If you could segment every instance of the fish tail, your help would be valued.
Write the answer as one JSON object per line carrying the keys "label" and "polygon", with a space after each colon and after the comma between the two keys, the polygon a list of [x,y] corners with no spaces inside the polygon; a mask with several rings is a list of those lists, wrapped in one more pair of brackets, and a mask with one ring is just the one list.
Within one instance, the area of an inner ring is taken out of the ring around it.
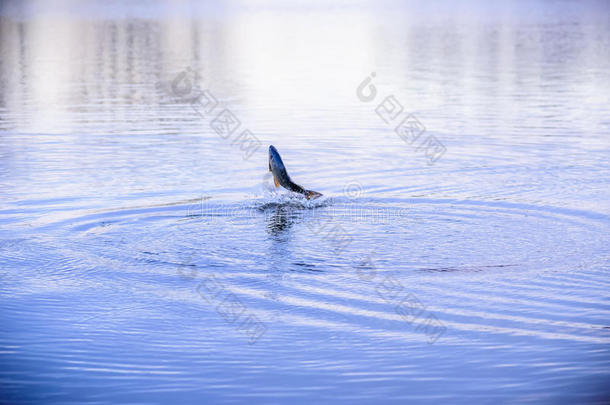
{"label": "fish tail", "polygon": [[318,192],[311,190],[304,190],[304,194],[308,200],[310,199],[314,199],[318,198],[323,195],[322,194]]}

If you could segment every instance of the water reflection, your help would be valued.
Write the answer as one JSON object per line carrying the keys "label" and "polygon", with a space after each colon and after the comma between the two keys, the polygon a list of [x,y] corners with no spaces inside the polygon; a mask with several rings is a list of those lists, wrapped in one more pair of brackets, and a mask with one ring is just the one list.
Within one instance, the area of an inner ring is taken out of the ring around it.
{"label": "water reflection", "polygon": [[[307,17],[287,9],[254,13],[235,10],[217,18],[222,6],[213,13],[197,8],[179,9],[163,17],[152,11],[139,18],[114,18],[112,7],[102,8],[94,20],[87,11],[69,12],[66,6],[51,14],[45,3],[33,1],[4,8],[0,35],[2,128],[30,132],[50,132],[99,131],[102,125],[106,132],[119,133],[166,131],[164,120],[175,119],[191,121],[193,131],[203,130],[197,116],[163,108],[154,84],[190,66],[234,108],[240,110],[242,119],[268,133],[298,133],[308,126],[299,119],[278,119],[297,111],[330,111],[345,103],[363,77],[375,69],[387,93],[399,93],[408,110],[435,111],[425,122],[430,128],[462,132],[479,128],[501,131],[512,130],[489,125],[493,115],[502,110],[503,120],[517,126],[523,111],[529,111],[528,126],[582,125],[602,121],[603,98],[590,97],[594,88],[609,88],[601,73],[610,65],[596,31],[580,21],[591,16],[576,14],[574,24],[527,27],[514,23],[523,16],[509,7],[490,10],[489,20],[463,21],[451,12],[451,7],[435,15],[425,7],[416,11],[428,21],[428,27],[416,18],[412,6],[393,7],[391,12],[364,13],[348,7],[339,21],[324,10],[310,10]],[[575,99],[585,100],[570,107],[570,117],[560,112]],[[554,94],[553,102],[539,108],[550,91]],[[595,20],[601,30],[609,28],[606,19]],[[561,20],[570,6],[554,10]],[[312,17],[317,22],[318,30],[309,30]],[[321,119],[320,125],[328,124],[329,117]],[[460,121],[447,119],[458,114]],[[570,81],[556,80],[570,76]],[[534,12],[532,18],[543,18]]]}
{"label": "water reflection", "polygon": [[287,206],[281,205],[270,209],[271,212],[267,211],[266,213],[267,217],[267,226],[266,228],[270,235],[277,236],[289,230],[298,219],[299,215],[292,209]]}

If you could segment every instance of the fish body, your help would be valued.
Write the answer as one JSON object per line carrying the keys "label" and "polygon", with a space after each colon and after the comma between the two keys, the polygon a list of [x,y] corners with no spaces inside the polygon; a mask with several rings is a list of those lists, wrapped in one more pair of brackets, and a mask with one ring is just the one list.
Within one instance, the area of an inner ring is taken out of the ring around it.
{"label": "fish body", "polygon": [[269,170],[273,175],[276,188],[277,187],[281,186],[291,191],[302,194],[308,199],[314,199],[323,195],[315,191],[305,189],[299,185],[293,182],[287,172],[286,168],[278,151],[273,145],[269,145]]}

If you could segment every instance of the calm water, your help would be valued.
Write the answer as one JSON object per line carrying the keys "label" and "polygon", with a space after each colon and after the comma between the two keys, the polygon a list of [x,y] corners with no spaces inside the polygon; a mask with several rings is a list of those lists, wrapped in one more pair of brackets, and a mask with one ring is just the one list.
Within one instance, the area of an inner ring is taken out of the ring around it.
{"label": "calm water", "polygon": [[[234,2],[221,6],[134,2],[124,8],[114,3],[55,5],[36,2],[2,3],[0,34],[0,402],[9,404],[222,403],[356,403],[459,402],[608,403],[610,382],[610,7],[604,2],[447,3],[350,3],[329,7],[318,3]],[[273,187],[267,171],[267,145],[277,146],[295,182],[325,194],[309,203]],[[406,116],[409,127],[405,141],[393,130]],[[233,122],[213,120],[225,108]]]}

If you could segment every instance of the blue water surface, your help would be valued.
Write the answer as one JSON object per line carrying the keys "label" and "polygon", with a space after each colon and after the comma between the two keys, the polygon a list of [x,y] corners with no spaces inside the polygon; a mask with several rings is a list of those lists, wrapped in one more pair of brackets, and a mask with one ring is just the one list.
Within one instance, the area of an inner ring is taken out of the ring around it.
{"label": "blue water surface", "polygon": [[[608,403],[610,391],[610,10],[607,2],[333,2],[241,1],[218,3],[8,1],[0,7],[0,404],[422,403]],[[268,172],[267,147],[276,145],[294,181],[325,196],[309,201],[275,187]]]}

